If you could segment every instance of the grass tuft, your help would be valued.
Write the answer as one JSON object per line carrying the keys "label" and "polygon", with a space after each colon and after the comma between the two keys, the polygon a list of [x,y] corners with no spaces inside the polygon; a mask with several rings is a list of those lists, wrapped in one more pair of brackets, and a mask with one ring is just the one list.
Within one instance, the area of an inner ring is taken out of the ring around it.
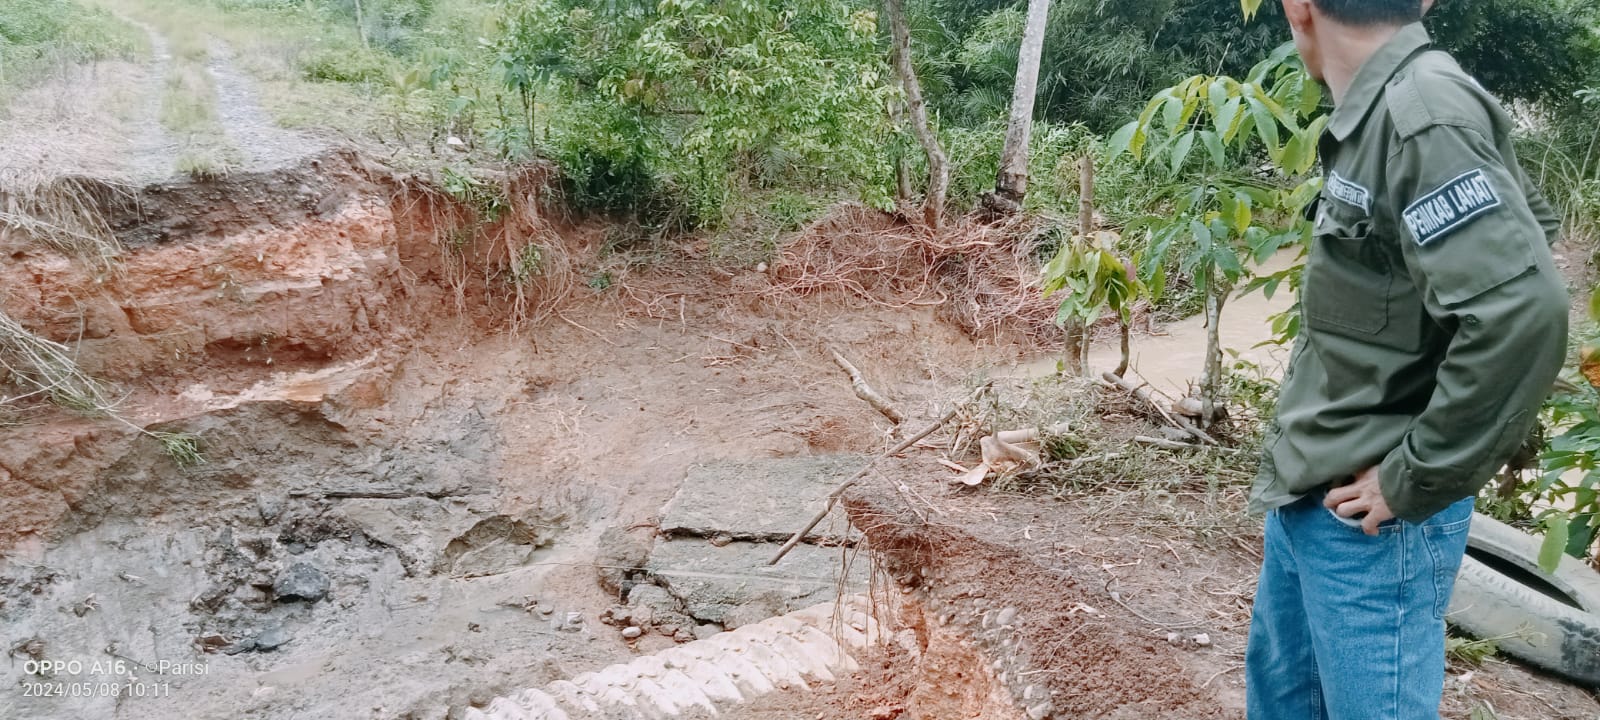
{"label": "grass tuft", "polygon": [[65,255],[86,261],[101,271],[108,271],[124,250],[99,209],[109,202],[117,200],[117,195],[132,197],[133,189],[103,182],[71,177],[48,179],[33,176],[19,177],[13,172],[0,176],[0,234],[17,233]]}
{"label": "grass tuft", "polygon": [[160,442],[166,452],[180,468],[186,469],[206,464],[207,461],[202,452],[201,440],[199,436],[192,433],[178,432],[151,431],[147,433]]}
{"label": "grass tuft", "polygon": [[8,379],[24,391],[19,395],[0,397],[0,406],[14,405],[31,397],[43,396],[56,404],[88,416],[112,415],[116,402],[105,385],[87,374],[80,368],[67,346],[33,334],[8,315],[0,312],[0,379]]}

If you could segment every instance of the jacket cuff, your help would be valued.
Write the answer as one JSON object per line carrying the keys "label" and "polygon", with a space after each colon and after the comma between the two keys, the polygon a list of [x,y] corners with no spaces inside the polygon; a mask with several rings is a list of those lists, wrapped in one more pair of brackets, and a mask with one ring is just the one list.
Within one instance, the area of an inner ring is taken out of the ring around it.
{"label": "jacket cuff", "polygon": [[1461,476],[1456,473],[1442,473],[1416,470],[1409,460],[1403,443],[1386,457],[1379,467],[1379,483],[1382,494],[1391,512],[1399,519],[1413,523],[1422,523],[1440,511],[1469,495],[1455,480]]}

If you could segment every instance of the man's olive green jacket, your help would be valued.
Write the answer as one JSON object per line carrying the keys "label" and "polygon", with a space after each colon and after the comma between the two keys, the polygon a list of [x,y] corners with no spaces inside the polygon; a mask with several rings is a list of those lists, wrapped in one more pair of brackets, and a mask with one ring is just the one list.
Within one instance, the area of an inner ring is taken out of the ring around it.
{"label": "man's olive green jacket", "polygon": [[1418,523],[1456,500],[1475,494],[1524,440],[1564,360],[1569,297],[1551,256],[1560,221],[1518,165],[1510,137],[1513,124],[1506,111],[1446,54],[1429,49],[1430,38],[1420,24],[1408,25],[1364,64],[1331,119],[1319,146],[1326,182],[1315,208],[1314,240],[1303,278],[1301,332],[1285,373],[1276,418],[1270,425],[1250,505],[1258,512],[1281,506],[1319,487],[1342,484],[1364,469],[1377,465],[1383,494],[1396,517]]}

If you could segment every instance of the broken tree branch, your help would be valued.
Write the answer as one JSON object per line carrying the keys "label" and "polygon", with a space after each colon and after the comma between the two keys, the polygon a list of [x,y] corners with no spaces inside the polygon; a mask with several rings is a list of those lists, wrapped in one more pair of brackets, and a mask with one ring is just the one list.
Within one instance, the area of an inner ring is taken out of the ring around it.
{"label": "broken tree branch", "polygon": [[1139,435],[1132,438],[1134,442],[1146,444],[1165,449],[1178,450],[1186,450],[1196,448],[1192,444],[1148,436]]}
{"label": "broken tree branch", "polygon": [[1131,438],[1135,442],[1172,450],[1208,450],[1225,454],[1236,454],[1243,452],[1238,448],[1200,445],[1141,435]]}
{"label": "broken tree branch", "polygon": [[1208,445],[1219,445],[1218,441],[1199,429],[1185,418],[1171,414],[1158,402],[1151,395],[1147,384],[1135,385],[1126,378],[1108,372],[1102,374],[1102,379],[1127,392],[1144,402],[1175,428],[1183,430],[1201,442]]}
{"label": "broken tree branch", "polygon": [[848,374],[853,391],[857,397],[866,402],[876,410],[897,425],[901,424],[905,421],[906,417],[886,399],[869,385],[860,372],[852,363],[836,350],[832,350],[833,361]]}
{"label": "broken tree branch", "polygon": [[877,463],[886,458],[900,453],[927,437],[954,418],[963,406],[974,400],[992,387],[992,381],[981,385],[970,394],[967,398],[953,406],[949,411],[929,425],[868,462],[860,471],[834,488],[828,495],[826,505],[800,530],[793,535],[769,561],[768,565],[775,565],[798,544],[813,529],[830,513],[843,492],[867,475]]}

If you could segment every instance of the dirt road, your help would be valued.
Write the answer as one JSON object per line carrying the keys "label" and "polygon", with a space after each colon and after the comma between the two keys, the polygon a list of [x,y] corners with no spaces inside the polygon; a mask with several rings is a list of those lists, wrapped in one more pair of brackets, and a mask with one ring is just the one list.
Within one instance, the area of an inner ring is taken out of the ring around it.
{"label": "dirt road", "polygon": [[235,65],[233,52],[221,40],[211,39],[206,50],[205,75],[212,91],[192,98],[215,106],[191,112],[214,115],[221,136],[207,139],[192,131],[173,131],[168,104],[175,102],[175,59],[172,41],[155,26],[124,14],[119,17],[148,35],[148,53],[134,61],[114,60],[60,67],[49,78],[19,95],[7,108],[0,108],[0,186],[25,187],[60,176],[87,176],[139,186],[168,178],[179,172],[178,158],[197,143],[217,145],[217,154],[228,161],[218,171],[250,171],[284,167],[327,148],[327,142],[306,133],[283,129],[262,109],[253,80]]}

